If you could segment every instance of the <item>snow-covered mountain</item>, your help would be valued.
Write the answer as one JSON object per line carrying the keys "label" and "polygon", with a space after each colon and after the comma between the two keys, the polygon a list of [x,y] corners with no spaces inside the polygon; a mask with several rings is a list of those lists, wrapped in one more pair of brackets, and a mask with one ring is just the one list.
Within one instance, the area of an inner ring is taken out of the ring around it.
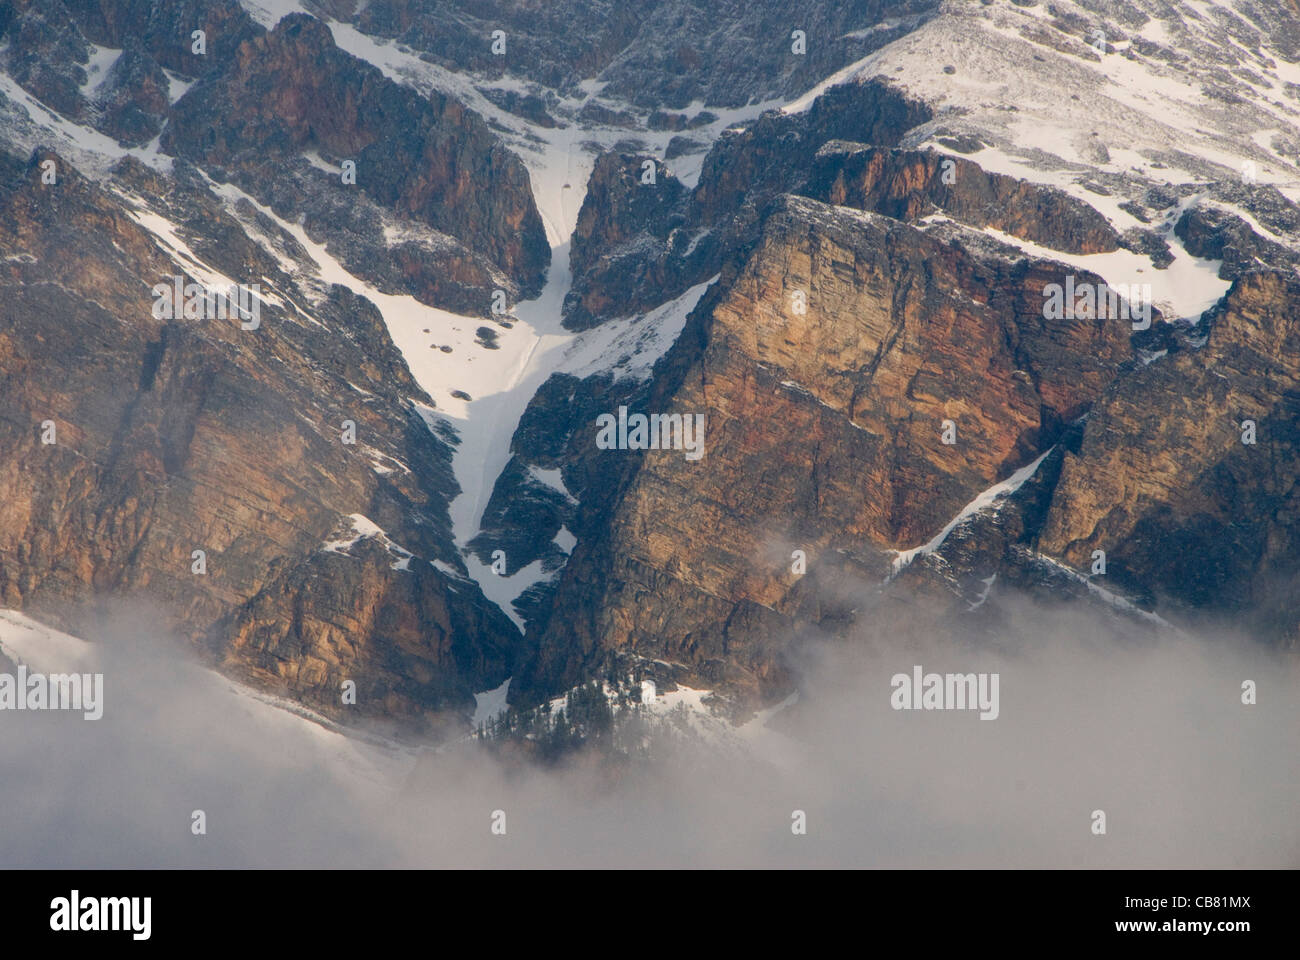
{"label": "snow-covered mountain", "polygon": [[[740,716],[792,694],[791,635],[852,632],[857,612],[917,589],[992,625],[1003,589],[1102,601],[1165,625],[1190,612],[1254,609],[1270,637],[1294,637],[1296,611],[1274,589],[1294,579],[1287,491],[1234,438],[1250,418],[1278,456],[1290,457],[1291,298],[1300,243],[1300,15],[1287,3],[1132,2],[744,3],[558,4],[547,16],[506,1],[464,7],[407,0],[214,0],[160,12],[147,3],[5,1],[0,10],[0,135],[12,178],[6,198],[6,383],[11,462],[0,569],[4,601],[80,630],[74,606],[99,593],[142,593],[168,607],[168,624],[236,675],[341,720],[337,685],[358,676],[372,714],[462,731],[487,690],[531,708],[617,667],[668,689],[712,689]],[[707,414],[710,448],[699,464],[596,448],[594,420],[621,408]],[[164,322],[150,312],[151,288],[173,273],[210,286],[258,284],[262,332]],[[1041,315],[1043,289],[1067,277],[1150,294],[1152,329]],[[1227,538],[1233,556],[1192,575],[1171,554],[1201,551]],[[1160,420],[1136,398],[1156,395],[1187,421]],[[66,341],[44,341],[48,315],[72,317]],[[34,428],[50,419],[66,439],[44,446]],[[1097,549],[1111,559],[1107,581],[1087,572]],[[951,419],[963,443],[941,445],[939,424]],[[47,491],[34,478],[51,469],[66,481]],[[204,550],[210,573],[192,575],[192,551]],[[102,343],[100,370],[76,344]],[[1256,512],[1232,512],[1244,488]]]}
{"label": "snow-covered mountain", "polygon": [[[357,865],[1293,865],[1300,578],[1300,11],[1292,0],[644,0],[185,0],[0,0],[0,679],[6,863],[102,866]],[[7,674],[103,672],[104,718],[6,710]],[[927,702],[921,676],[975,684],[971,703]],[[1111,815],[1116,843],[1096,835],[1084,813]],[[206,810],[208,835],[185,827]]]}

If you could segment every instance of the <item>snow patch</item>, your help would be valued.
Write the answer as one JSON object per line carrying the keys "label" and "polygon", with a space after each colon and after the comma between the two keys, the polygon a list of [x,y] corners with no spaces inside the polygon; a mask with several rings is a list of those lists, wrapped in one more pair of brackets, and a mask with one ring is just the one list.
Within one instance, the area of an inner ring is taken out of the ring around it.
{"label": "snow patch", "polygon": [[689,289],[679,296],[644,314],[620,320],[610,321],[577,337],[557,370],[582,378],[598,373],[609,373],[615,381],[627,377],[645,380],[649,377],[655,364],[678,339],[689,315],[693,311],[707,289],[719,279],[716,275]]}
{"label": "snow patch", "polygon": [[499,687],[485,692],[474,694],[476,703],[475,709],[471,722],[473,727],[477,729],[479,725],[487,723],[494,719],[508,709],[508,691],[512,678],[507,678]]}
{"label": "snow patch", "polygon": [[399,558],[390,565],[390,569],[407,571],[410,567],[410,562],[414,555],[391,539],[378,525],[363,515],[353,513],[346,518],[350,523],[350,537],[324,541],[321,547],[322,551],[348,555],[351,548],[362,539],[377,538],[391,554]]}
{"label": "snow patch", "polygon": [[93,99],[94,92],[103,82],[122,52],[121,50],[92,44],[92,51],[88,63],[84,68],[87,75],[86,81],[80,88],[81,94],[88,99]]}
{"label": "snow patch", "polygon": [[551,469],[544,469],[531,464],[528,469],[531,478],[541,485],[560,493],[570,503],[577,504],[578,500],[569,492],[562,478],[562,472],[559,468]]}
{"label": "snow patch", "polygon": [[35,670],[47,673],[63,669],[70,669],[82,665],[91,656],[92,646],[86,641],[47,626],[18,611],[0,608],[0,654],[15,662],[25,664]]}
{"label": "snow patch", "polygon": [[553,539],[553,542],[566,554],[571,554],[578,541],[575,535],[570,532],[563,524]]}
{"label": "snow patch", "polygon": [[981,232],[1036,258],[1057,261],[1098,275],[1114,288],[1119,285],[1150,284],[1153,306],[1160,310],[1166,321],[1183,318],[1195,321],[1222,298],[1231,286],[1230,281],[1220,279],[1218,275],[1222,260],[1201,260],[1188,252],[1171,230],[1163,234],[1175,258],[1164,270],[1156,269],[1149,257],[1124,249],[1106,253],[1080,255],[1064,253],[1011,235],[988,226]]}
{"label": "snow patch", "polygon": [[944,542],[949,534],[962,522],[1014,493],[1035,474],[1043,461],[1052,451],[1054,446],[1024,467],[1020,468],[1007,479],[985,490],[969,503],[933,538],[923,545],[902,551],[895,551],[890,579],[896,576],[919,556],[933,554]]}

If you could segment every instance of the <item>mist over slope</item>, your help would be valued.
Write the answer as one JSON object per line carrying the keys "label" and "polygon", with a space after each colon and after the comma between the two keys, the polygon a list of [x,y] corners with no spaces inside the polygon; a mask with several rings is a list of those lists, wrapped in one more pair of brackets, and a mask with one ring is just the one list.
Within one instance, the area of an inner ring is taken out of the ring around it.
{"label": "mist over slope", "polygon": [[[1300,712],[1295,665],[1221,629],[1200,637],[1157,636],[1092,612],[1043,608],[1027,599],[1017,602],[1018,621],[1031,641],[996,650],[973,646],[959,628],[900,644],[885,623],[846,644],[815,644],[803,655],[799,701],[759,723],[709,737],[688,723],[660,728],[649,760],[616,764],[578,753],[557,768],[512,760],[467,742],[435,752],[349,738],[270,705],[186,660],[131,614],[112,619],[95,645],[62,644],[78,666],[105,673],[104,719],[8,713],[0,754],[8,774],[0,791],[6,813],[0,859],[7,866],[457,866],[1243,867],[1296,867],[1300,848],[1292,800],[1299,770],[1292,742]],[[891,677],[916,665],[937,672],[998,672],[999,717],[983,722],[975,711],[896,711],[890,705]],[[8,617],[0,641],[9,655],[50,648],[49,637]],[[1258,703],[1242,705],[1241,681],[1257,682]],[[195,809],[206,813],[206,834],[190,833]],[[1106,812],[1106,835],[1091,832],[1096,809]],[[795,810],[804,812],[807,834],[792,834]],[[505,835],[491,831],[504,812]]]}

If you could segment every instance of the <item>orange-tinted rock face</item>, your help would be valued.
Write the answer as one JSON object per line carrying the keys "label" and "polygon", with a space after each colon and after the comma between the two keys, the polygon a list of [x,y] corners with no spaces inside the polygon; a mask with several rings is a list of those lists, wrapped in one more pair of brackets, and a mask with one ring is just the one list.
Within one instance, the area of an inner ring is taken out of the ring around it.
{"label": "orange-tinted rock face", "polygon": [[909,222],[939,211],[975,228],[991,227],[1019,238],[1069,253],[1088,254],[1115,251],[1119,237],[1103,216],[1089,206],[1059,190],[987,171],[965,158],[850,144],[831,144],[820,151],[804,192],[829,203],[876,211]]}
{"label": "orange-tinted rock face", "polygon": [[1295,638],[1298,618],[1293,602],[1300,550],[1295,529],[1300,450],[1296,428],[1300,378],[1300,284],[1280,273],[1253,273],[1237,281],[1211,323],[1204,347],[1179,353],[1133,373],[1109,388],[1090,415],[1079,452],[1067,456],[1041,537],[1042,549],[1086,570],[1096,550],[1106,551],[1109,578],[1136,591],[1193,606],[1241,611],[1266,623],[1264,632]]}
{"label": "orange-tinted rock face", "polygon": [[[340,716],[342,680],[354,679],[360,696],[350,718],[378,715],[410,721],[465,707],[483,679],[506,676],[503,652],[515,628],[469,584],[434,572],[430,559],[459,567],[445,508],[455,489],[448,448],[430,432],[411,404],[427,398],[413,382],[372,306],[339,288],[310,309],[316,323],[267,304],[257,330],[243,331],[236,320],[159,320],[145,278],[164,279],[176,270],[118,196],[83,180],[57,157],[58,185],[41,186],[37,164],[7,170],[10,186],[0,198],[0,251],[5,259],[0,306],[0,604],[39,613],[93,637],[97,615],[85,602],[102,595],[134,597],[160,609],[159,629],[200,642],[229,670]],[[346,554],[321,550],[326,540],[341,539],[340,515],[368,516],[414,558],[406,567],[375,538],[361,540]],[[246,241],[218,251],[220,267],[241,280],[278,275],[276,265]],[[177,189],[170,202],[212,231],[234,225],[212,202]],[[354,421],[357,444],[342,444],[343,421]],[[203,550],[202,572],[196,572],[195,550]]]}
{"label": "orange-tinted rock face", "polygon": [[858,555],[884,575],[883,551],[922,544],[969,501],[1050,446],[1066,421],[1085,411],[1130,352],[1130,325],[1116,320],[1044,321],[1041,287],[1053,270],[1047,264],[985,261],[889,218],[792,198],[767,220],[753,252],[701,304],[645,400],[646,412],[704,413],[707,422],[704,457],[693,462],[677,451],[587,451],[586,458],[637,458],[599,544],[570,561],[542,647],[563,648],[569,668],[578,661],[571,648],[575,632],[584,651],[605,647],[690,664],[696,678],[762,688],[781,674],[778,634],[791,630],[791,550],[804,549],[810,562],[837,550]]}

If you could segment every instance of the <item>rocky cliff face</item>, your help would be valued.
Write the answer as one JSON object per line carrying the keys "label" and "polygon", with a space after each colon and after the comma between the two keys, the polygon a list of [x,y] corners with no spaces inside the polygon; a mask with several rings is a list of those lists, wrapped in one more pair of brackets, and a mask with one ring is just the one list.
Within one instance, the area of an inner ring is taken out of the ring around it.
{"label": "rocky cliff face", "polygon": [[163,68],[150,56],[137,38],[130,37],[125,40],[121,55],[117,58],[96,90],[95,103],[103,113],[100,128],[119,142],[140,147],[160,134],[169,109],[171,82]]}
{"label": "rocky cliff face", "polygon": [[[494,267],[508,278],[512,299],[537,294],[549,260],[549,247],[530,192],[528,174],[519,160],[499,145],[482,120],[448,97],[424,98],[384,77],[379,70],[339,50],[324,24],[303,14],[284,18],[272,32],[239,46],[228,69],[188,92],[177,104],[163,140],[164,148],[234,179],[258,198],[294,216],[314,206],[311,224],[333,232],[340,226],[335,211],[359,192],[384,211],[436,230],[451,253],[437,252],[416,276],[429,301],[486,313],[494,283]],[[303,174],[295,183],[309,199],[296,198],[279,173],[286,162],[307,166],[301,155],[312,150],[341,167],[335,184]],[[355,165],[355,190],[344,180],[341,165],[346,160]],[[381,266],[361,273],[383,275]],[[441,282],[440,271],[450,275],[451,284]]]}
{"label": "rocky cliff face", "polygon": [[[267,32],[234,1],[159,5],[135,1],[119,4],[88,0],[44,6],[9,0],[5,64],[20,86],[68,117],[84,123],[127,146],[141,147],[160,136],[161,150],[193,161],[217,180],[230,180],[292,220],[302,219],[311,235],[327,243],[351,270],[389,292],[407,292],[427,303],[486,316],[494,289],[504,289],[512,302],[539,292],[551,254],[523,164],[500,144],[481,118],[447,95],[419,94],[385,77],[378,69],[340,50],[323,22],[299,13]],[[201,53],[190,36],[203,31]],[[345,183],[344,162],[355,165]]]}
{"label": "rocky cliff face", "polygon": [[1297,641],[1297,617],[1293,603],[1298,556],[1294,525],[1297,442],[1297,284],[1295,275],[1259,271],[1238,279],[1217,311],[1190,333],[1193,346],[1132,373],[1109,389],[1089,417],[1078,452],[1068,452],[1040,539],[1041,548],[1078,568],[1089,568],[1094,550],[1106,551],[1108,584],[1182,607],[1220,609],[1252,623],[1260,632]]}
{"label": "rocky cliff face", "polygon": [[[161,5],[144,0],[39,0],[5,0],[0,5],[0,33],[7,41],[4,57],[7,70],[19,84],[64,116],[86,123],[124,143],[140,146],[159,134],[168,106],[169,79],[163,69],[172,70],[186,81],[227,66],[238,45],[264,32],[235,0],[192,0]],[[122,52],[107,68],[91,55],[99,48]],[[205,54],[195,54],[192,35],[196,30],[205,33]]]}
{"label": "rocky cliff face", "polygon": [[7,0],[0,14],[0,22],[10,42],[4,56],[8,72],[20,83],[62,113],[76,117],[84,113],[86,105],[80,89],[88,78],[82,65],[89,61],[89,45],[57,0],[51,7]]}
{"label": "rocky cliff face", "polygon": [[628,475],[591,550],[578,549],[560,581],[550,625],[540,639],[542,666],[577,676],[585,666],[580,653],[612,649],[690,666],[693,679],[771,693],[781,673],[781,639],[794,630],[801,611],[790,554],[801,549],[814,564],[830,553],[849,552],[882,579],[888,571],[887,551],[923,542],[979,493],[1052,446],[1067,423],[1088,409],[1122,364],[1132,357],[1129,325],[1108,319],[1044,321],[1042,288],[1056,272],[1049,263],[983,258],[884,216],[789,197],[765,219],[758,244],[697,308],[683,336],[658,369],[643,412],[702,413],[707,419],[706,455],[694,463],[677,451],[624,452],[595,449],[593,429],[575,438],[587,462],[609,461],[613,476]]}
{"label": "rocky cliff face", "polygon": [[824,202],[878,212],[911,223],[939,212],[969,226],[993,229],[1064,253],[1093,254],[1115,251],[1120,239],[1108,221],[1095,209],[1061,191],[1003,175],[987,173],[966,158],[858,146],[839,142],[825,145],[818,153],[803,192]]}
{"label": "rocky cliff face", "polygon": [[816,100],[809,111],[791,115],[776,111],[764,112],[753,126],[723,137],[705,156],[697,186],[688,193],[663,165],[657,165],[653,183],[646,182],[648,157],[614,154],[603,156],[595,166],[573,239],[573,287],[565,301],[566,325],[581,330],[608,318],[634,314],[670,299],[718,272],[726,257],[753,242],[757,222],[769,203],[780,194],[804,190],[818,150],[830,141],[843,138],[895,146],[907,130],[929,118],[929,109],[882,82],[833,88]]}
{"label": "rocky cliff face", "polygon": [[[264,32],[237,0],[182,0],[161,4],[145,0],[62,0],[62,5],[85,37],[91,42],[107,48],[123,49],[132,41],[138,42],[158,64],[183,76],[191,78],[226,68],[241,44],[258,36]],[[205,54],[195,54],[192,34],[197,30],[205,31]]]}
{"label": "rocky cliff face", "polygon": [[[38,155],[29,162],[7,157],[0,248],[5,265],[0,352],[3,446],[0,593],[5,605],[28,609],[75,629],[93,630],[96,611],[85,602],[110,593],[158,604],[165,628],[200,642],[232,671],[340,717],[379,717],[419,723],[457,714],[485,676],[505,675],[505,651],[514,627],[454,570],[464,569],[450,540],[446,503],[456,492],[447,444],[430,432],[415,405],[428,399],[412,380],[373,306],[339,287],[312,290],[290,278],[197,181],[166,184],[139,164],[126,163],[105,187],[86,180],[57,155]],[[245,331],[237,320],[158,319],[149,284],[210,271],[270,287],[259,327]],[[150,189],[181,235],[204,231],[187,258],[173,262],[144,224],[158,221],[138,195]],[[342,707],[340,685],[349,678],[358,685],[357,707]],[[45,160],[56,163],[57,184],[40,182]],[[360,514],[384,531],[353,530]],[[347,420],[355,426],[356,443],[343,443]]]}
{"label": "rocky cliff face", "polygon": [[[334,15],[350,19],[365,32],[402,41],[443,65],[492,77],[506,70],[553,89],[569,92],[585,79],[595,78],[604,85],[603,93],[648,108],[686,109],[694,101],[724,107],[797,96],[826,77],[906,32],[937,9],[937,4],[923,0],[895,3],[861,0],[843,3],[751,3],[723,0],[702,3],[685,0],[653,0],[636,6],[575,0],[540,5],[519,0],[491,0],[470,5],[449,5],[423,0],[376,0]],[[492,53],[492,33],[502,29],[508,40],[503,54]]]}
{"label": "rocky cliff face", "polygon": [[[311,0],[282,20],[255,4],[0,0],[0,140],[4,145],[0,329],[0,600],[67,624],[94,598],[146,599],[226,670],[334,714],[438,724],[464,721],[473,694],[512,678],[512,703],[539,702],[618,664],[713,691],[740,712],[791,692],[802,637],[849,634],[869,616],[919,636],[940,617],[957,616],[990,643],[1016,627],[1002,591],[1026,591],[1044,603],[1101,602],[1155,630],[1201,616],[1231,616],[1266,641],[1295,642],[1294,421],[1300,154],[1296,11],[1271,0],[1233,11],[1133,0],[1111,5],[678,3],[621,4]],[[153,316],[150,287],[174,274],[261,284],[266,294],[261,328]],[[627,413],[704,418],[701,454],[597,444],[600,417]],[[1051,310],[1052,289],[1107,291],[1107,282],[1150,293],[1150,327],[1101,309]],[[338,703],[343,679],[358,683],[356,712]]]}

